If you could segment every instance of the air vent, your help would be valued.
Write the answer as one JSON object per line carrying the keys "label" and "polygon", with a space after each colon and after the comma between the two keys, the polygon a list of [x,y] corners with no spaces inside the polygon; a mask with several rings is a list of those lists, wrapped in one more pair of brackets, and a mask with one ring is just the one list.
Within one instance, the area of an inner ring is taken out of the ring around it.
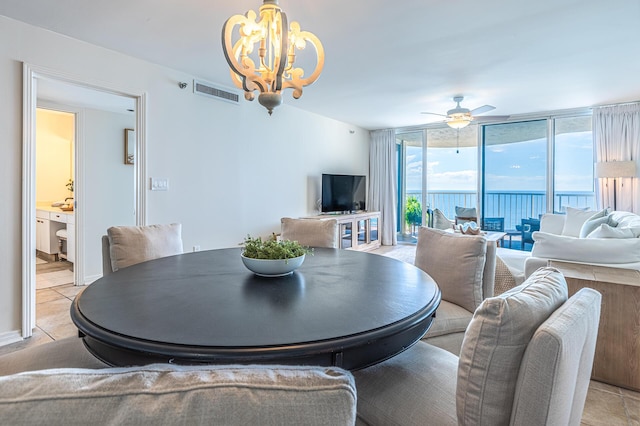
{"label": "air vent", "polygon": [[193,89],[194,93],[201,95],[210,97],[227,102],[235,104],[239,104],[239,99],[240,97],[238,93],[226,88],[222,88],[221,86],[217,86],[210,83],[196,80],[193,80]]}

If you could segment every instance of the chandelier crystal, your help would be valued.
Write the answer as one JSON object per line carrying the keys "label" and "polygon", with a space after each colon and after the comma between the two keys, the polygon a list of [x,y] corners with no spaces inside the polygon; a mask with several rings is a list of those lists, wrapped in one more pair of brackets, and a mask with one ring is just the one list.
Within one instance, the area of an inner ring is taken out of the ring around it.
{"label": "chandelier crystal", "polygon": [[[230,72],[233,84],[244,91],[245,99],[252,101],[255,97],[254,92],[259,91],[258,101],[272,114],[274,108],[282,103],[281,91],[287,88],[293,88],[293,96],[296,100],[302,96],[302,88],[316,81],[324,67],[324,50],[318,38],[310,32],[302,31],[298,22],[292,22],[288,25],[287,17],[278,4],[278,0],[265,0],[259,10],[259,19],[254,11],[249,11],[244,15],[234,15],[227,20],[222,29],[222,44],[225,57],[230,67]],[[297,50],[304,50],[308,41],[315,49],[317,58],[315,68],[308,78],[303,78],[305,73],[302,68],[294,66]],[[237,38],[234,42],[234,29],[238,25]]]}

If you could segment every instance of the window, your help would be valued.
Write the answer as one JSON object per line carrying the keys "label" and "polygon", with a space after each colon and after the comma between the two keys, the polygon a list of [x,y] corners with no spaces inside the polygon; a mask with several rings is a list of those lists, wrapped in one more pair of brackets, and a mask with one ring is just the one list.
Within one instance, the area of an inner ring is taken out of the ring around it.
{"label": "window", "polygon": [[554,188],[554,200],[553,211],[558,212],[564,212],[567,206],[578,208],[587,208],[593,211],[596,206],[594,184],[593,166],[594,162],[594,147],[592,133],[592,116],[580,116],[555,119]]}

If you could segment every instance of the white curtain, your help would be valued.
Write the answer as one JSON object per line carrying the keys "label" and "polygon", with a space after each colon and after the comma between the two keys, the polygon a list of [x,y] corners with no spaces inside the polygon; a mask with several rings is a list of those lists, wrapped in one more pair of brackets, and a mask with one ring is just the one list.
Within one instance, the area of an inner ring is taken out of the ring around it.
{"label": "white curtain", "polygon": [[394,129],[380,130],[371,132],[369,171],[369,211],[381,211],[381,227],[379,226],[381,245],[397,245],[396,227],[397,191],[397,167],[395,133]]}
{"label": "white curtain", "polygon": [[[640,103],[593,108],[593,132],[596,151],[596,162],[621,161],[635,161],[637,170],[640,170]],[[616,178],[616,210],[629,211],[640,213],[640,185],[638,177],[633,178]],[[613,206],[613,179],[599,179],[596,185],[596,196],[598,204],[601,208]]]}

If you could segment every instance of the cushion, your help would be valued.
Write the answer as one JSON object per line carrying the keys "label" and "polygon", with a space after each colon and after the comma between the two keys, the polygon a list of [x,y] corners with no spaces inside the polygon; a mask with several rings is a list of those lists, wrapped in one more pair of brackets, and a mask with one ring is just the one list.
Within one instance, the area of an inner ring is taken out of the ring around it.
{"label": "cushion", "polygon": [[336,219],[303,219],[281,218],[281,237],[285,240],[298,241],[302,246],[315,247],[338,248],[338,227]]}
{"label": "cushion", "polygon": [[568,291],[565,279],[559,271],[553,268],[542,268],[534,273],[522,284],[498,296],[486,299],[476,311],[467,329],[460,354],[457,387],[457,413],[459,424],[495,425],[508,423],[520,366],[525,351],[536,329],[560,306],[567,300]]}
{"label": "cushion", "polygon": [[58,368],[89,368],[96,369],[110,367],[92,355],[84,346],[82,339],[73,336],[30,347],[4,355],[0,357],[0,376],[10,375],[26,371],[31,371]]}
{"label": "cushion", "polygon": [[433,320],[431,325],[428,331],[423,338],[424,339],[452,333],[465,332],[466,329],[472,317],[472,312],[459,306],[456,304],[442,300],[436,311],[436,316]]}
{"label": "cushion", "polygon": [[610,215],[603,216],[597,217],[592,217],[585,221],[580,230],[579,238],[585,238],[598,227],[603,224],[608,224],[610,219]]}
{"label": "cushion", "polygon": [[511,424],[560,425],[576,425],[580,424],[587,393],[594,356],[600,313],[601,295],[593,289],[583,288],[558,309],[537,329],[526,350],[520,369],[511,418]]}
{"label": "cushion", "polygon": [[45,418],[48,424],[104,424],[106,420],[112,424],[213,424],[236,425],[270,424],[287,425],[320,424],[331,425],[355,423],[356,392],[354,380],[349,372],[333,367],[235,366],[179,366],[167,364],[155,364],[143,367],[99,369],[54,369],[0,377],[0,424],[41,424]]}
{"label": "cushion", "polygon": [[122,268],[149,260],[183,253],[183,248],[181,236],[181,224],[167,224],[144,226],[117,226],[108,228],[107,233],[109,240],[112,269],[114,272]]}
{"label": "cushion", "polygon": [[446,230],[447,229],[451,229],[454,222],[450,220],[445,216],[443,212],[436,208],[433,212],[433,227],[436,229]]}
{"label": "cushion", "polygon": [[469,236],[421,226],[418,231],[415,265],[429,274],[439,286],[442,294],[442,299],[458,305],[472,312],[479,306],[483,299],[482,280],[485,263],[487,246],[486,239],[482,236]]}
{"label": "cushion", "polygon": [[402,353],[388,360],[370,367],[354,372],[358,392],[357,405],[358,424],[368,425],[423,426],[427,424],[442,426],[457,426],[455,411],[455,388],[458,359],[454,354],[421,341]]}
{"label": "cushion", "polygon": [[584,263],[607,264],[619,264],[640,262],[640,238],[634,238],[587,238],[583,239],[539,232],[535,232],[533,236],[535,243],[531,252],[532,257],[580,262]]}
{"label": "cushion", "polygon": [[631,228],[620,228],[612,227],[605,222],[597,227],[591,232],[586,236],[589,238],[636,238],[636,236]]}
{"label": "cushion", "polygon": [[562,233],[564,226],[566,215],[562,214],[557,214],[547,213],[542,216],[540,224],[540,231],[560,235]]}
{"label": "cushion", "polygon": [[567,212],[562,233],[562,235],[575,237],[579,237],[582,226],[587,220],[606,216],[607,212],[606,209],[599,212],[587,211],[570,207],[566,207]]}

